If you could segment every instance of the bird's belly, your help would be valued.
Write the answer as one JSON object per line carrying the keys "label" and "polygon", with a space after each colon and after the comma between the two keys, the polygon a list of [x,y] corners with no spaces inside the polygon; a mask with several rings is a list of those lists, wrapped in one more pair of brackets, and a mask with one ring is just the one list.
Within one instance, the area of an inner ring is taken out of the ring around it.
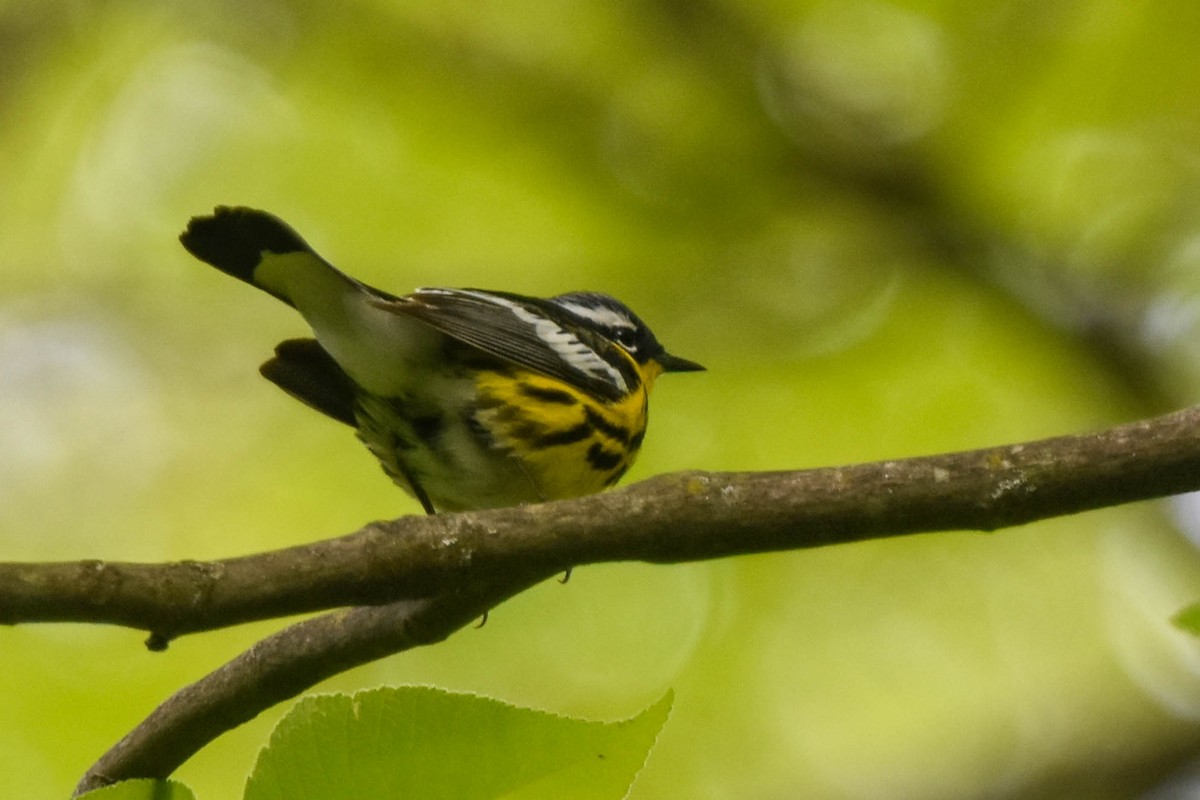
{"label": "bird's belly", "polygon": [[358,436],[397,485],[419,499],[422,491],[438,511],[447,511],[506,506],[539,501],[538,495],[517,461],[481,440],[465,407],[445,404],[446,397],[442,396],[438,405],[415,398],[385,398],[365,394],[359,398],[356,412]]}

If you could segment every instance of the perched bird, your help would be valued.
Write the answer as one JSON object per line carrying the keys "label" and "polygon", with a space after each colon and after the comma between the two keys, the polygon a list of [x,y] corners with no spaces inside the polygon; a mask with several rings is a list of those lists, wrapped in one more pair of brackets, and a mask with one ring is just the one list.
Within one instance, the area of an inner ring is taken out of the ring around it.
{"label": "perched bird", "polygon": [[319,256],[294,230],[270,213],[242,207],[217,207],[212,215],[193,218],[179,240],[193,256],[294,306],[310,325],[316,338],[284,340],[259,370],[266,378],[311,407],[352,427],[394,481],[418,500],[427,513],[514,505],[586,495],[613,485],[633,463],[646,431],[648,393],[661,372],[703,370],[699,364],[668,354],[649,329],[626,305],[600,292],[574,292],[544,299],[477,289],[422,288],[402,297],[382,292],[349,277]]}

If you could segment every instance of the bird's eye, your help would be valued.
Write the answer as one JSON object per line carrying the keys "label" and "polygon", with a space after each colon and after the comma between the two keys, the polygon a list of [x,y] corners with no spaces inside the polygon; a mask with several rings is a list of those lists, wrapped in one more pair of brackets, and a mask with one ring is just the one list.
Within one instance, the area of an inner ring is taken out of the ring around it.
{"label": "bird's eye", "polygon": [[632,351],[636,348],[636,332],[628,328],[620,328],[613,331],[613,339],[620,345],[627,350]]}

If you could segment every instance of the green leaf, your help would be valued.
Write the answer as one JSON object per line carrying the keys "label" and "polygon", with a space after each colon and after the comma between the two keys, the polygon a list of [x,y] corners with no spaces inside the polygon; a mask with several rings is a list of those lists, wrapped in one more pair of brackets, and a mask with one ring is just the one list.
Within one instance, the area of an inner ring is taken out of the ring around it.
{"label": "green leaf", "polygon": [[379,688],[350,695],[313,696],[301,700],[279,723],[247,783],[245,800],[358,800],[369,797],[469,800],[502,797],[524,800],[569,797],[586,800],[624,797],[666,720],[672,701],[671,692],[630,720],[604,724],[510,705],[493,699],[425,687]]}
{"label": "green leaf", "polygon": [[1200,636],[1200,602],[1188,606],[1177,612],[1171,620],[1178,627],[1196,636]]}
{"label": "green leaf", "polygon": [[136,779],[121,782],[88,792],[80,796],[80,800],[195,800],[195,796],[187,786],[179,782],[150,779]]}

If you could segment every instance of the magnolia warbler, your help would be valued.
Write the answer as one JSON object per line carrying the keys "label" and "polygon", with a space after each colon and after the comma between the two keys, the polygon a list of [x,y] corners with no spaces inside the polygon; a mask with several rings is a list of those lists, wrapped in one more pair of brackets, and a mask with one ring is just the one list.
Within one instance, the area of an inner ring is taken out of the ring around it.
{"label": "magnolia warbler", "polygon": [[318,255],[292,228],[270,213],[242,207],[217,207],[213,215],[193,218],[179,240],[192,255],[224,272],[261,289],[297,309],[317,337],[283,341],[259,370],[267,379],[312,408],[350,426],[398,485],[416,498],[427,513],[503,506],[573,497],[595,492],[615,484],[635,459],[646,431],[648,393],[661,372],[703,370],[700,364],[668,354],[649,329],[626,305],[600,292],[573,292],[544,299],[477,289],[423,288],[404,296],[391,295],[348,277]]}

